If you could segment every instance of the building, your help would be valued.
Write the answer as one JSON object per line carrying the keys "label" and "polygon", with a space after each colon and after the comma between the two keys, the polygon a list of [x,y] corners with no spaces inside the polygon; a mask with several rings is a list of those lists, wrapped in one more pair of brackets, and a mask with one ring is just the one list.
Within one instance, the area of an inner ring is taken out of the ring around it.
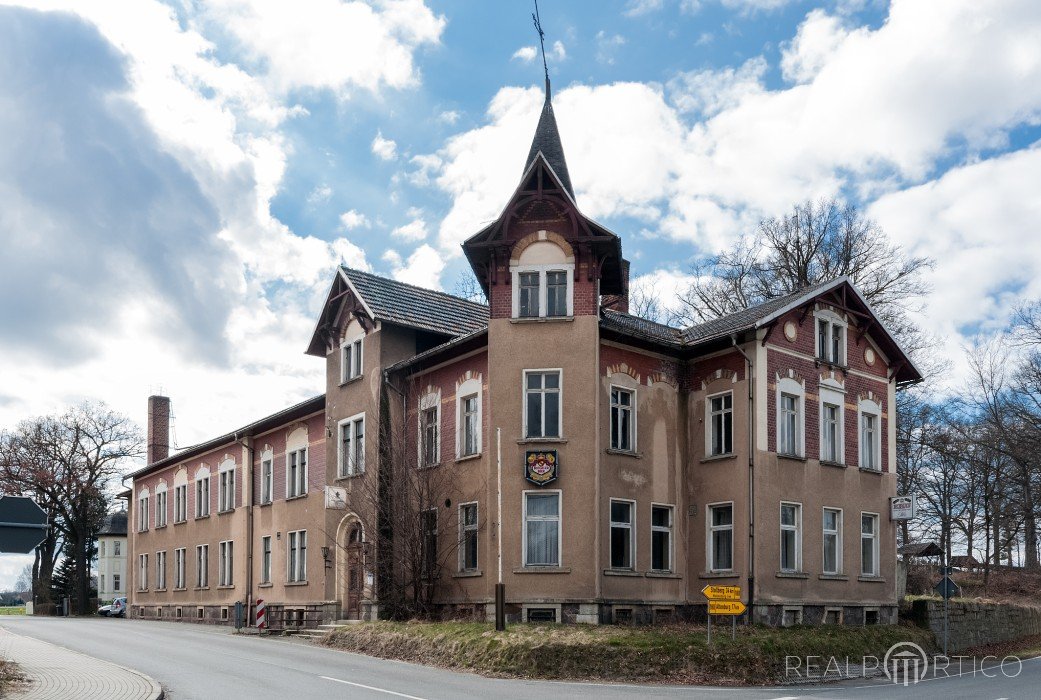
{"label": "building", "polygon": [[97,537],[98,557],[98,598],[102,601],[110,601],[115,598],[125,596],[127,591],[126,563],[127,557],[127,514],[124,510],[107,515]]}
{"label": "building", "polygon": [[[499,218],[464,242],[463,249],[490,303],[485,306],[351,269],[337,270],[306,352],[326,361],[326,395],[178,455],[155,460],[133,480],[139,522],[132,547],[139,573],[133,604],[170,605],[177,592],[147,582],[171,551],[228,544],[236,552],[226,584],[183,595],[195,605],[251,604],[258,597],[328,617],[371,618],[417,605],[482,617],[490,613],[500,571],[512,619],[603,623],[704,617],[706,584],[738,585],[754,619],[772,624],[891,622],[896,618],[896,529],[888,514],[895,479],[895,391],[922,377],[853,285],[841,277],[720,319],[681,330],[628,314],[629,265],[619,237],[582,213],[576,201],[548,93],[521,179]],[[165,528],[149,520],[158,506],[167,518],[169,489],[227,471],[240,475],[228,514]],[[292,477],[294,451],[284,446],[299,424],[308,453],[307,477]],[[311,551],[295,555],[292,543],[278,538],[304,531]],[[297,566],[306,566],[309,579],[297,588]],[[264,492],[274,499],[262,524]]]}

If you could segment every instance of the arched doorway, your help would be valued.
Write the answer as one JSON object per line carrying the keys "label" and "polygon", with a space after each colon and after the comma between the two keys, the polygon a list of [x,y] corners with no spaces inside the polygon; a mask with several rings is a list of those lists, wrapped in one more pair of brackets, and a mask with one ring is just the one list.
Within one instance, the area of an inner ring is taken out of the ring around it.
{"label": "arched doorway", "polygon": [[337,569],[337,592],[344,619],[361,619],[362,603],[366,593],[365,570],[365,546],[364,529],[356,516],[348,515],[341,521],[337,535],[338,564]]}

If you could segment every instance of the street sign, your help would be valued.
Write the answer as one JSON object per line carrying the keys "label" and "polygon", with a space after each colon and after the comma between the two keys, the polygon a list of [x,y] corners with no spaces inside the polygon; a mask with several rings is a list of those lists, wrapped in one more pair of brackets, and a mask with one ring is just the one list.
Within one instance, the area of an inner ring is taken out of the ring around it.
{"label": "street sign", "polygon": [[934,589],[942,598],[949,599],[959,594],[960,590],[956,583],[948,576],[944,576]]}
{"label": "street sign", "polygon": [[2,496],[0,500],[0,552],[29,554],[44,541],[48,527],[46,513],[31,498],[18,496]]}
{"label": "street sign", "polygon": [[741,598],[741,588],[737,586],[707,585],[702,590],[703,595],[710,600],[719,601],[739,601]]}
{"label": "street sign", "polygon": [[914,519],[916,512],[916,503],[915,498],[912,494],[911,496],[896,496],[890,498],[891,512],[891,520],[896,521],[902,521]]}
{"label": "street sign", "polygon": [[708,604],[708,613],[711,615],[741,615],[746,611],[746,607],[741,601],[721,600],[710,600]]}

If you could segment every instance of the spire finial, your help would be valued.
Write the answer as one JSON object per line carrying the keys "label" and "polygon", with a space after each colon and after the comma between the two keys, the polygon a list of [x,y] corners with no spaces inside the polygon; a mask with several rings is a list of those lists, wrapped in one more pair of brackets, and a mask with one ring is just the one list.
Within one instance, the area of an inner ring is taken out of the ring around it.
{"label": "spire finial", "polygon": [[542,29],[538,9],[537,0],[534,0],[535,11],[532,15],[533,22],[539,37],[542,57],[544,67],[546,99],[549,100],[551,96],[550,78],[549,76],[544,43],[544,33]]}

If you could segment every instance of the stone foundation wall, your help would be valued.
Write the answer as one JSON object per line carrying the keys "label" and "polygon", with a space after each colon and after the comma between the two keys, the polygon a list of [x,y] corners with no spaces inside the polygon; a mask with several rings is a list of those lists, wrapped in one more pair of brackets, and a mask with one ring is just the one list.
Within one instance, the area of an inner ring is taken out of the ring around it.
{"label": "stone foundation wall", "polygon": [[[948,650],[953,653],[973,647],[1003,642],[1033,635],[1041,635],[1041,609],[1020,607],[1015,605],[951,601],[949,605],[949,618],[948,625],[949,643]],[[912,604],[911,617],[919,624],[930,629],[936,635],[938,643],[942,645],[944,630],[944,601],[926,600],[915,600]]]}

